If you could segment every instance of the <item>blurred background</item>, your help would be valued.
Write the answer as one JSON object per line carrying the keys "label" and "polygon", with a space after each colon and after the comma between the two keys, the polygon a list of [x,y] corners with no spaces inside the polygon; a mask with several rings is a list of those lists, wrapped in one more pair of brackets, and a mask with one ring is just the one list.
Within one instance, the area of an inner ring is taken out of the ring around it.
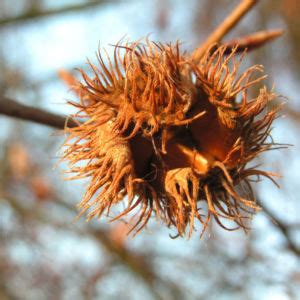
{"label": "blurred background", "polygon": [[[286,150],[279,150],[262,155],[259,161],[266,170],[280,173],[280,190],[266,180],[255,185],[256,192],[265,210],[253,218],[252,230],[248,235],[241,231],[227,232],[213,225],[200,240],[201,228],[189,240],[182,238],[170,239],[174,232],[152,218],[147,228],[134,238],[126,236],[127,228],[125,223],[109,223],[104,219],[86,223],[83,217],[74,223],[77,214],[75,206],[80,200],[87,181],[63,181],[61,173],[63,165],[55,167],[58,162],[58,150],[65,137],[52,128],[0,115],[0,300],[25,299],[182,299],[262,299],[273,300],[300,299],[300,170],[300,144],[299,137],[300,115],[299,88],[300,46],[300,0],[265,0],[260,2],[229,35],[228,39],[265,29],[284,28],[284,36],[248,54],[246,64],[263,64],[268,77],[266,84],[270,87],[275,86],[277,93],[286,96],[283,116],[274,123],[273,136],[276,142],[294,144]],[[86,57],[95,62],[95,54],[99,45],[111,52],[114,44],[124,37],[135,40],[150,34],[150,39],[163,42],[181,40],[183,50],[192,51],[232,9],[239,2],[230,0],[126,0],[97,0],[0,0],[0,97],[5,96],[25,104],[61,114],[73,113],[66,100],[76,98],[58,78],[57,72],[62,69],[73,72],[76,67],[86,69]]]}

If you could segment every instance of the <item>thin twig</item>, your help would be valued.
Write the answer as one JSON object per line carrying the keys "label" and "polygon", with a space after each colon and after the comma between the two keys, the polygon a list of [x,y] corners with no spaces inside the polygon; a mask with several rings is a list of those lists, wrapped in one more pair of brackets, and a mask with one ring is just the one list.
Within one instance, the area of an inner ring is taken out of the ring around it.
{"label": "thin twig", "polygon": [[221,45],[226,47],[224,51],[224,55],[230,55],[234,49],[235,53],[241,53],[245,51],[249,51],[254,50],[266,44],[267,43],[272,41],[283,34],[284,31],[281,29],[276,29],[274,30],[268,30],[256,32],[252,34],[228,41],[217,44],[215,44],[215,46],[210,48],[211,53],[212,53],[217,50],[217,48]]}
{"label": "thin twig", "polygon": [[283,30],[281,29],[276,29],[274,30],[267,30],[256,32],[252,34],[240,38],[234,39],[223,43],[221,44],[226,46],[225,54],[230,54],[234,48],[236,53],[245,51],[246,50],[248,51],[256,49],[275,39],[283,34]]}
{"label": "thin twig", "polygon": [[55,114],[41,109],[28,106],[17,102],[17,101],[9,99],[5,97],[0,97],[0,114],[33,122],[49,126],[60,129],[64,129],[66,123],[68,127],[74,127],[78,125],[71,119],[67,119],[66,117]]}
{"label": "thin twig", "polygon": [[259,0],[242,0],[241,2],[232,12],[215,30],[199,48],[194,51],[193,56],[193,60],[197,63],[205,53],[207,50],[212,44],[220,42],[221,40],[240,20],[258,1]]}

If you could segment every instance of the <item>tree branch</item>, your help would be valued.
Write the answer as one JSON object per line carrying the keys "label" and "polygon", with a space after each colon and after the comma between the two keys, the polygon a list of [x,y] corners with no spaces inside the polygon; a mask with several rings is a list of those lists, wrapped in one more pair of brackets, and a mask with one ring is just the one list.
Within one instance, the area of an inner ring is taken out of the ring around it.
{"label": "tree branch", "polygon": [[197,63],[199,62],[201,58],[205,53],[210,46],[221,41],[221,40],[241,19],[258,1],[259,0],[242,0],[240,3],[232,12],[215,30],[200,47],[195,50],[193,54],[193,60]]}
{"label": "tree branch", "polygon": [[85,3],[81,4],[73,5],[55,9],[40,11],[42,10],[33,9],[29,10],[25,13],[15,17],[11,17],[3,19],[0,19],[0,26],[8,25],[13,24],[19,23],[24,21],[28,21],[34,19],[42,18],[50,16],[62,14],[75,12],[90,8],[106,3],[112,2],[112,0],[98,0],[94,1],[89,1]]}
{"label": "tree branch", "polygon": [[0,114],[16,118],[33,122],[49,126],[60,129],[64,129],[66,125],[69,127],[74,127],[78,125],[76,122],[71,119],[37,108],[32,107],[19,103],[16,101],[9,99],[5,97],[0,97]]}

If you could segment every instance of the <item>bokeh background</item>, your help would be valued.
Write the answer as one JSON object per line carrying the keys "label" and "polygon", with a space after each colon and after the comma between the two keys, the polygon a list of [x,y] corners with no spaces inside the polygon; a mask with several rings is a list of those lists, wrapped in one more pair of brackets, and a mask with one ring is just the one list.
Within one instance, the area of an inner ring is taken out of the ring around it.
{"label": "bokeh background", "polygon": [[[182,238],[170,239],[174,232],[153,218],[147,228],[134,239],[126,236],[127,226],[125,222],[109,223],[104,219],[86,223],[83,217],[74,223],[77,212],[75,206],[80,200],[87,181],[63,181],[61,172],[64,166],[58,164],[58,150],[65,137],[52,128],[0,115],[0,300],[85,299],[260,299],[274,300],[300,299],[300,182],[300,144],[299,140],[300,112],[299,92],[300,44],[300,0],[263,0],[257,5],[229,35],[227,39],[240,36],[264,29],[281,28],[285,30],[284,36],[262,48],[248,54],[245,64],[263,64],[269,76],[265,83],[271,87],[275,84],[276,92],[286,97],[282,116],[274,123],[273,136],[276,142],[294,144],[288,149],[265,153],[258,162],[267,170],[280,173],[280,190],[266,180],[255,185],[256,192],[265,210],[253,218],[251,233],[226,232],[213,225],[200,240],[201,227],[189,240]],[[183,49],[190,51],[199,45],[212,30],[232,9],[238,2],[230,0],[117,0],[113,1],[65,0],[0,0],[0,97],[5,96],[23,103],[57,113],[68,114],[74,112],[66,104],[67,100],[76,98],[60,80],[56,72],[63,69],[73,72],[76,67],[86,69],[86,57],[95,62],[95,53],[100,45],[111,52],[114,44],[124,37],[135,40],[150,34],[150,39],[163,42],[181,40]]]}

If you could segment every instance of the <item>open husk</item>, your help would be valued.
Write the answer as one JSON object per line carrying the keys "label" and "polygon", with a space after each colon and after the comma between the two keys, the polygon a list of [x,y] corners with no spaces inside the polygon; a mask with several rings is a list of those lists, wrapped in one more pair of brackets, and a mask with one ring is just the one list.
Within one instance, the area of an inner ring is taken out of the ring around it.
{"label": "open husk", "polygon": [[[99,51],[97,65],[89,63],[94,76],[89,76],[82,71],[83,82],[76,81],[72,86],[79,96],[79,102],[69,102],[79,110],[72,117],[80,122],[78,127],[64,129],[69,134],[65,143],[63,158],[69,162],[72,179],[90,177],[90,182],[79,206],[82,214],[89,209],[88,218],[99,217],[104,213],[110,214],[112,206],[121,202],[126,204],[124,210],[114,216],[114,221],[128,214],[135,222],[131,229],[137,232],[146,225],[151,215],[155,215],[169,226],[177,227],[178,235],[191,234],[196,227],[197,219],[202,225],[202,233],[213,219],[225,229],[248,228],[248,220],[259,208],[256,203],[251,186],[251,181],[259,180],[262,175],[272,179],[273,174],[247,166],[259,153],[272,149],[273,144],[270,135],[271,125],[276,116],[276,110],[267,108],[276,95],[262,86],[254,98],[249,98],[249,88],[259,83],[263,79],[261,66],[253,66],[239,74],[239,67],[244,55],[237,55],[234,49],[228,54],[224,46],[208,50],[199,63],[194,63],[190,56],[180,51],[179,44],[167,45],[147,41],[144,43],[130,43],[115,46],[113,59],[105,63]],[[232,221],[237,226],[229,227],[226,220]]]}

